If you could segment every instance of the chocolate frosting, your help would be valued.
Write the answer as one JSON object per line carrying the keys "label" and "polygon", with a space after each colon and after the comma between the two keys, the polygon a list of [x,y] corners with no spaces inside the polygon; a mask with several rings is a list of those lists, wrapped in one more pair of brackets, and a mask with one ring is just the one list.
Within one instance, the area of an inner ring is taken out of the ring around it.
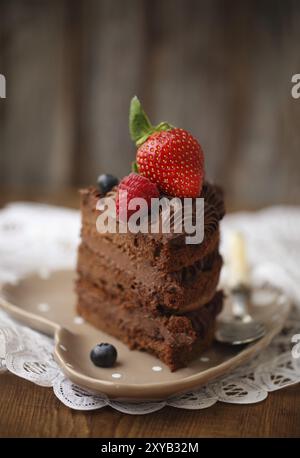
{"label": "chocolate frosting", "polygon": [[[223,191],[219,186],[212,184],[207,181],[203,185],[200,197],[204,198],[204,227],[205,237],[217,230],[219,222],[223,217],[225,213]],[[171,213],[170,226],[171,230],[169,234],[162,234],[161,232],[157,234],[151,234],[149,230],[149,235],[155,238],[161,238],[162,236],[167,239],[178,239],[179,243],[184,236],[188,235],[184,232],[179,234],[173,232],[174,224],[174,220]],[[108,193],[104,196],[116,199],[117,191],[117,187],[116,187]],[[193,199],[192,206],[192,220],[195,221],[196,215],[196,199]],[[96,188],[88,188],[93,190],[94,196],[99,199],[101,197]],[[164,197],[170,200],[174,197],[162,194],[160,197]],[[183,219],[191,215],[183,215]],[[182,203],[183,199],[181,199]]]}

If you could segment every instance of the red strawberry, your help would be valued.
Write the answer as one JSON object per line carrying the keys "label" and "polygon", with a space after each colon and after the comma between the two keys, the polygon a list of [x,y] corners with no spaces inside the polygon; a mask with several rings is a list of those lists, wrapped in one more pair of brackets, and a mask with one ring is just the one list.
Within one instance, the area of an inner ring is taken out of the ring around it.
{"label": "red strawberry", "polygon": [[137,167],[140,174],[148,178],[157,185],[160,191],[173,196],[180,197],[198,197],[201,192],[204,176],[204,159],[203,152],[200,145],[194,137],[188,132],[182,129],[174,128],[166,123],[161,123],[157,126],[152,126],[148,118],[144,112],[136,96],[131,102],[130,115],[130,128],[131,136],[135,141],[138,147],[137,156]]}
{"label": "red strawberry", "polygon": [[141,198],[145,199],[149,208],[151,204],[151,198],[159,197],[159,192],[157,186],[153,183],[147,178],[143,176],[139,175],[135,173],[131,173],[131,174],[123,178],[118,186],[118,190],[116,202],[116,212],[119,216],[122,221],[126,221],[126,208],[127,210],[127,217],[134,213],[138,209],[132,210],[128,210],[128,205],[131,199],[136,198]]}
{"label": "red strawberry", "polygon": [[203,181],[204,171],[204,159],[202,150],[198,142],[193,138],[191,134],[182,129],[176,128],[169,131],[165,131],[152,134],[142,145],[137,152],[137,162],[139,173],[144,176],[148,177],[151,181],[156,183],[161,191],[167,194],[179,197],[196,197],[200,195]]}

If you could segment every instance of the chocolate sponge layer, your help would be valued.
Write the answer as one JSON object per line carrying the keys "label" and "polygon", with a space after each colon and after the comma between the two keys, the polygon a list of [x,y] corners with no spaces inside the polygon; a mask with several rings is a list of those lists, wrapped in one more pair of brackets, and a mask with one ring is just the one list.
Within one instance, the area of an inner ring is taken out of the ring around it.
{"label": "chocolate sponge layer", "polygon": [[129,262],[126,253],[114,253],[114,249],[108,250],[102,250],[101,254],[93,252],[84,241],[79,248],[78,259],[78,272],[82,275],[101,288],[106,289],[117,297],[121,303],[126,302],[139,303],[155,312],[159,310],[171,311],[175,313],[188,311],[196,309],[210,301],[214,296],[222,263],[221,257],[216,250],[197,262],[176,272],[166,273],[155,269],[148,265],[142,264],[135,259]]}
{"label": "chocolate sponge layer", "polygon": [[[81,191],[82,233],[82,238],[90,247],[94,251],[101,254],[102,248],[105,244],[122,252],[126,253],[129,259],[135,259],[139,262],[149,264],[157,270],[165,272],[177,271],[194,263],[216,249],[219,243],[219,222],[222,218],[224,214],[224,204],[222,192],[219,187],[206,183],[203,188],[201,196],[204,200],[204,239],[202,243],[198,244],[185,244],[186,234],[145,234],[141,233],[135,234],[129,233],[125,234],[113,233],[98,233],[96,229],[96,221],[100,213],[96,208],[97,203],[100,198],[100,194],[96,188],[90,187]],[[116,199],[116,192],[112,191],[109,195],[112,199]]]}
{"label": "chocolate sponge layer", "polygon": [[153,354],[163,361],[173,371],[185,366],[192,359],[210,345],[213,339],[215,324],[215,318],[222,306],[222,292],[217,292],[211,301],[196,312],[192,312],[182,315],[153,315],[137,305],[128,308],[115,302],[114,297],[87,280],[80,278],[77,283],[78,304],[77,311],[83,318],[98,328],[120,339],[132,349],[138,349],[147,351]]}

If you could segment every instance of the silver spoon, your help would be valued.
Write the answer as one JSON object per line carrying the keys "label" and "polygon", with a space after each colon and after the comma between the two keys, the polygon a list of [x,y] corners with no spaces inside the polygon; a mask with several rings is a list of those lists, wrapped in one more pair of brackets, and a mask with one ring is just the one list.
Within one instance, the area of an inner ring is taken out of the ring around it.
{"label": "silver spoon", "polygon": [[231,246],[231,260],[230,264],[231,282],[230,297],[231,301],[232,317],[219,321],[215,336],[217,341],[234,345],[246,344],[257,340],[265,335],[266,329],[263,323],[254,319],[250,314],[248,310],[250,302],[251,294],[250,288],[247,286],[248,278],[248,266],[246,262],[245,243],[243,236],[238,233],[232,235]]}
{"label": "silver spoon", "polygon": [[250,289],[243,285],[231,290],[232,310],[232,316],[230,319],[219,322],[215,337],[220,342],[235,345],[250,343],[264,336],[266,332],[265,327],[263,323],[254,319],[248,312],[248,306],[250,295]]}

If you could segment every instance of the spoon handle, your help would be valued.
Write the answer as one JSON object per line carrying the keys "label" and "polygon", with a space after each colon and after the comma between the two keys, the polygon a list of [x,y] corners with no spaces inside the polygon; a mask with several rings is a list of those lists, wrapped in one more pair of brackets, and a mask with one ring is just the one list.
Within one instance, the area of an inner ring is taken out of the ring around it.
{"label": "spoon handle", "polygon": [[241,284],[232,290],[232,312],[234,316],[234,317],[240,319],[244,321],[248,321],[248,316],[250,319],[248,312],[248,307],[250,295],[250,291],[249,290],[246,286]]}
{"label": "spoon handle", "polygon": [[247,321],[249,316],[248,311],[248,306],[250,297],[249,284],[249,269],[247,261],[245,240],[243,234],[239,232],[233,232],[231,236],[230,263],[229,262],[230,274],[230,278],[232,298],[232,312],[235,318],[245,321]]}

